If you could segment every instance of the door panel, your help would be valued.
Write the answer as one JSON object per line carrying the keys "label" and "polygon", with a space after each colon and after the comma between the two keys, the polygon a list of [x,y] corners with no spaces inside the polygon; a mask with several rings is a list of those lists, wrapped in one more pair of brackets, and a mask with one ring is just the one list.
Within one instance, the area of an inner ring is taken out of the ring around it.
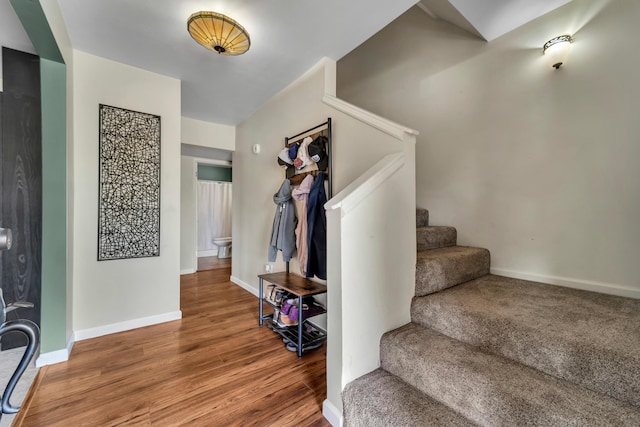
{"label": "door panel", "polygon": [[[40,326],[41,263],[42,183],[40,81],[39,57],[10,49],[3,47],[2,54],[4,92],[2,98],[0,154],[1,181],[0,186],[0,227],[11,228],[13,233],[13,246],[10,250],[1,252],[2,258],[1,284],[6,302],[27,301],[34,303],[34,309],[22,308],[9,313],[8,319],[28,318]],[[20,334],[10,334],[2,338],[2,350],[26,345],[26,339]]]}

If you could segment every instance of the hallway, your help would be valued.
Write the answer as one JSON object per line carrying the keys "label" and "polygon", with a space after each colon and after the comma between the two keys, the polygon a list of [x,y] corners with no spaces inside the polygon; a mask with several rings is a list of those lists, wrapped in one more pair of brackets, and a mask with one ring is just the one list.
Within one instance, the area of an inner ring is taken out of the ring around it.
{"label": "hallway", "polygon": [[182,320],[115,334],[76,343],[69,362],[42,367],[40,384],[29,406],[25,409],[23,426],[58,426],[81,425],[93,426],[118,425],[170,426],[184,425],[201,426],[330,426],[320,413],[326,390],[325,363],[325,346],[298,359],[294,353],[287,351],[278,336],[265,327],[258,327],[256,298],[229,281],[230,267],[181,276],[181,296]]}

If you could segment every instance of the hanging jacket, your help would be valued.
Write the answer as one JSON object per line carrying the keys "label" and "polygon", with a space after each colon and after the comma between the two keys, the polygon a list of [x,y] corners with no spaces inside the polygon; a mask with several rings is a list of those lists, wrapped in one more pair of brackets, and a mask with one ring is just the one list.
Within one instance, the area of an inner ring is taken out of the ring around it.
{"label": "hanging jacket", "polygon": [[307,175],[303,180],[300,186],[292,191],[292,198],[296,201],[295,205],[299,208],[298,213],[299,220],[295,230],[296,236],[297,256],[300,268],[300,271],[303,276],[306,276],[307,261],[308,255],[308,234],[307,236],[308,227],[307,212],[308,196],[315,178],[311,175]]}
{"label": "hanging jacket", "polygon": [[276,207],[268,254],[268,258],[269,262],[275,262],[277,257],[277,252],[282,250],[283,259],[288,262],[296,252],[295,239],[295,229],[297,220],[295,214],[295,208],[292,199],[290,182],[287,178],[282,184],[278,192],[273,196],[273,200],[277,207]]}
{"label": "hanging jacket", "polygon": [[325,173],[320,172],[312,185],[309,195],[307,215],[308,239],[308,256],[306,277],[313,277],[314,275],[321,279],[326,280],[326,217],[324,207],[327,200],[325,191],[324,180]]}

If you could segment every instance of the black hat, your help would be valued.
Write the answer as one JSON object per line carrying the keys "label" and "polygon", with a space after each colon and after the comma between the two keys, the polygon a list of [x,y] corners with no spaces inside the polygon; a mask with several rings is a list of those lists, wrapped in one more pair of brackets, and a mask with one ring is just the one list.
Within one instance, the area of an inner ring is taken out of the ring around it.
{"label": "black hat", "polygon": [[324,136],[319,136],[311,142],[308,147],[308,152],[310,157],[317,165],[319,171],[325,171],[328,167],[328,157],[326,152],[326,148],[327,138]]}
{"label": "black hat", "polygon": [[288,163],[284,161],[279,157],[278,157],[277,162],[278,160],[278,163],[282,168],[286,170],[286,178],[289,179],[295,174],[295,168],[293,164]]}

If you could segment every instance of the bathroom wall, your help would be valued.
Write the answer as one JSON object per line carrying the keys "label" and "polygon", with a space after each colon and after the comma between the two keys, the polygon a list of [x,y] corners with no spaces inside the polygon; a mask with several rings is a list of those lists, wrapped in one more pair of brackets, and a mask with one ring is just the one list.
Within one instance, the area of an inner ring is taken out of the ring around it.
{"label": "bathroom wall", "polygon": [[197,176],[198,180],[217,181],[228,182],[232,182],[232,168],[205,164],[198,164],[197,169]]}

